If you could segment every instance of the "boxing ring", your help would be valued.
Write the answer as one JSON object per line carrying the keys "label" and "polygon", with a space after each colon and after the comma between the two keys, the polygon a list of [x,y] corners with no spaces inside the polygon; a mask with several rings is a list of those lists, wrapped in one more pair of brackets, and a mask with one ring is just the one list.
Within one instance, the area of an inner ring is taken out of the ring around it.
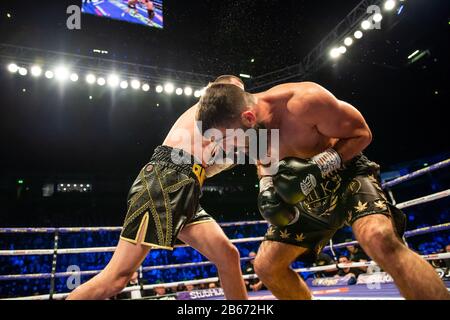
{"label": "boxing ring", "polygon": [[[58,255],[72,255],[90,253],[101,253],[114,252],[116,247],[71,248],[63,249],[59,248],[60,236],[64,234],[77,233],[121,232],[122,227],[81,227],[79,228],[0,228],[0,234],[53,234],[53,248],[49,249],[15,250],[0,250],[0,256],[52,256],[52,269],[50,273],[0,275],[0,286],[2,281],[17,281],[35,279],[49,279],[51,283],[49,294],[36,296],[7,298],[11,300],[35,300],[64,299],[69,293],[55,293],[55,279],[72,277],[91,276],[98,274],[101,270],[94,270],[75,272],[56,272]],[[393,283],[378,283],[374,284],[345,286],[309,286],[316,300],[394,300],[403,299]],[[393,203],[396,203],[390,188],[424,175],[450,166],[450,158],[439,163],[384,183],[383,186]],[[139,290],[149,290],[162,287],[171,288],[180,285],[194,285],[218,282],[219,278],[215,277],[206,279],[168,283],[143,285],[125,288],[122,292],[129,292]],[[187,300],[217,300],[224,299],[222,289],[210,289],[200,293],[180,292],[174,295],[172,299]],[[348,268],[373,267],[378,266],[374,261],[343,264],[336,264],[317,267],[294,269],[299,273],[310,273]],[[405,209],[450,197],[450,189],[408,201],[395,205],[400,209]],[[214,265],[209,261],[189,263],[141,267],[141,272],[147,272],[155,270],[176,269],[209,266]],[[408,231],[404,234],[405,239],[427,234],[450,230],[450,222]],[[267,224],[267,221],[248,221],[244,222],[220,223],[221,228],[227,228]],[[254,292],[249,293],[250,299],[255,300],[273,300],[274,298],[268,291]],[[231,239],[232,244],[247,243],[258,243],[263,241],[265,237],[251,237],[239,239]],[[429,261],[450,259],[450,252],[437,254],[423,255],[422,258]],[[353,245],[358,245],[357,241],[336,244],[330,242],[330,246],[325,247],[323,251],[331,251]],[[252,280],[257,279],[257,274],[244,275],[244,280]],[[241,258],[241,262],[248,262],[251,258]],[[186,245],[178,245],[174,248],[190,247]],[[447,287],[450,288],[450,282],[446,282]]]}

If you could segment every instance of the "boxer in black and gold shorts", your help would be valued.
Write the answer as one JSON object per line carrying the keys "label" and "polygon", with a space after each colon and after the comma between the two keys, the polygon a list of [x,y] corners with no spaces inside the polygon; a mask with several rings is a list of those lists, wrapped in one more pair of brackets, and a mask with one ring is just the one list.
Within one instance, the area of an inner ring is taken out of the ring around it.
{"label": "boxer in black and gold shorts", "polygon": [[285,227],[270,226],[265,237],[266,240],[294,245],[309,249],[307,253],[299,258],[303,261],[314,262],[321,251],[329,242],[336,232],[345,225],[352,226],[356,220],[370,215],[381,214],[393,218],[398,236],[402,237],[405,231],[406,223],[405,215],[388,201],[382,189],[380,179],[379,166],[363,155],[359,155],[347,164],[345,168],[335,173],[315,188],[313,192],[302,202],[296,205],[300,215],[295,222]]}
{"label": "boxer in black and gold shorts", "polygon": [[[133,243],[137,243],[137,238],[142,228],[146,226],[142,244],[156,248],[173,249],[178,235],[182,228],[188,225],[213,221],[215,220],[200,207],[199,202],[201,187],[205,179],[205,171],[201,165],[195,164],[195,159],[183,151],[160,145],[156,150],[150,162],[143,168],[130,190],[128,197],[128,209],[120,239]],[[188,159],[187,164],[178,164],[173,162],[174,153],[180,159]]]}

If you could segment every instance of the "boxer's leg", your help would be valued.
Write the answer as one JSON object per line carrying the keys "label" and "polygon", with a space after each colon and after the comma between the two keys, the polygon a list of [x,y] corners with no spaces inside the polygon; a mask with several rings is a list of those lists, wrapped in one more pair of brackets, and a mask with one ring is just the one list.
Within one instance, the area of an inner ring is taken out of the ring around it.
{"label": "boxer's leg", "polygon": [[81,286],[76,289],[68,296],[67,300],[104,300],[116,295],[122,291],[126,286],[134,273],[139,267],[149,252],[151,248],[140,244],[145,233],[146,232],[140,232],[138,239],[138,244],[133,244],[123,240],[120,240],[111,260],[102,272]]}
{"label": "boxer's leg", "polygon": [[224,292],[227,299],[232,300],[244,300],[248,298],[242,275],[240,261],[240,256],[236,247],[232,244],[218,224],[214,221],[202,222],[204,223],[193,224],[185,227],[180,233],[178,238],[198,251],[216,265]]}
{"label": "boxer's leg", "polygon": [[445,286],[431,265],[403,244],[395,233],[391,219],[384,215],[379,214],[364,217],[355,221],[353,225],[353,230],[355,235],[365,252],[379,264],[385,271],[391,275],[402,294],[405,298],[416,300],[420,299],[427,300],[433,299],[442,300],[446,300],[450,299],[450,295]]}
{"label": "boxer's leg", "polygon": [[311,293],[305,282],[301,279],[299,275],[290,268],[291,264],[300,256],[307,252],[308,249],[288,244],[271,241],[264,241],[261,246],[254,263],[255,271],[260,279],[279,300],[308,300],[312,299]]}

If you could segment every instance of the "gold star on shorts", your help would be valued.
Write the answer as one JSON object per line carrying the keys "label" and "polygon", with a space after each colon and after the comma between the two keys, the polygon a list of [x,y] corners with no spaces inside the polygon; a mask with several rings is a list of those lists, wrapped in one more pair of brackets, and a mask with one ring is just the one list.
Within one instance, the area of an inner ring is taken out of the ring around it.
{"label": "gold star on shorts", "polygon": [[357,211],[359,213],[363,212],[368,209],[368,203],[366,202],[363,204],[360,200],[358,203],[358,206],[354,207]]}
{"label": "gold star on shorts", "polygon": [[386,209],[386,203],[384,201],[380,200],[374,203],[375,207],[379,209],[384,210]]}
{"label": "gold star on shorts", "polygon": [[303,242],[306,238],[303,233],[299,235],[297,233],[296,237],[296,241],[299,242]]}
{"label": "gold star on shorts", "polygon": [[290,235],[286,229],[283,233],[283,231],[280,232],[280,237],[283,239],[287,239],[291,236]]}

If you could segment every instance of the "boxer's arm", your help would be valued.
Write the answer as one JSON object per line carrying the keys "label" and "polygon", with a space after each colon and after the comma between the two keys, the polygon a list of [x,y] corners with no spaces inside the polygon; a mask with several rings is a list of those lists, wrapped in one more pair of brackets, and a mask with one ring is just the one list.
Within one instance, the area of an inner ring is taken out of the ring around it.
{"label": "boxer's arm", "polygon": [[351,160],[369,146],[372,140],[372,133],[364,118],[358,110],[348,103],[339,100],[328,91],[317,84],[310,83],[305,93],[305,86],[299,87],[297,92],[295,92],[289,104],[290,111],[297,115],[300,121],[306,121],[317,128],[322,135],[339,140],[334,148],[340,155],[344,162]]}

